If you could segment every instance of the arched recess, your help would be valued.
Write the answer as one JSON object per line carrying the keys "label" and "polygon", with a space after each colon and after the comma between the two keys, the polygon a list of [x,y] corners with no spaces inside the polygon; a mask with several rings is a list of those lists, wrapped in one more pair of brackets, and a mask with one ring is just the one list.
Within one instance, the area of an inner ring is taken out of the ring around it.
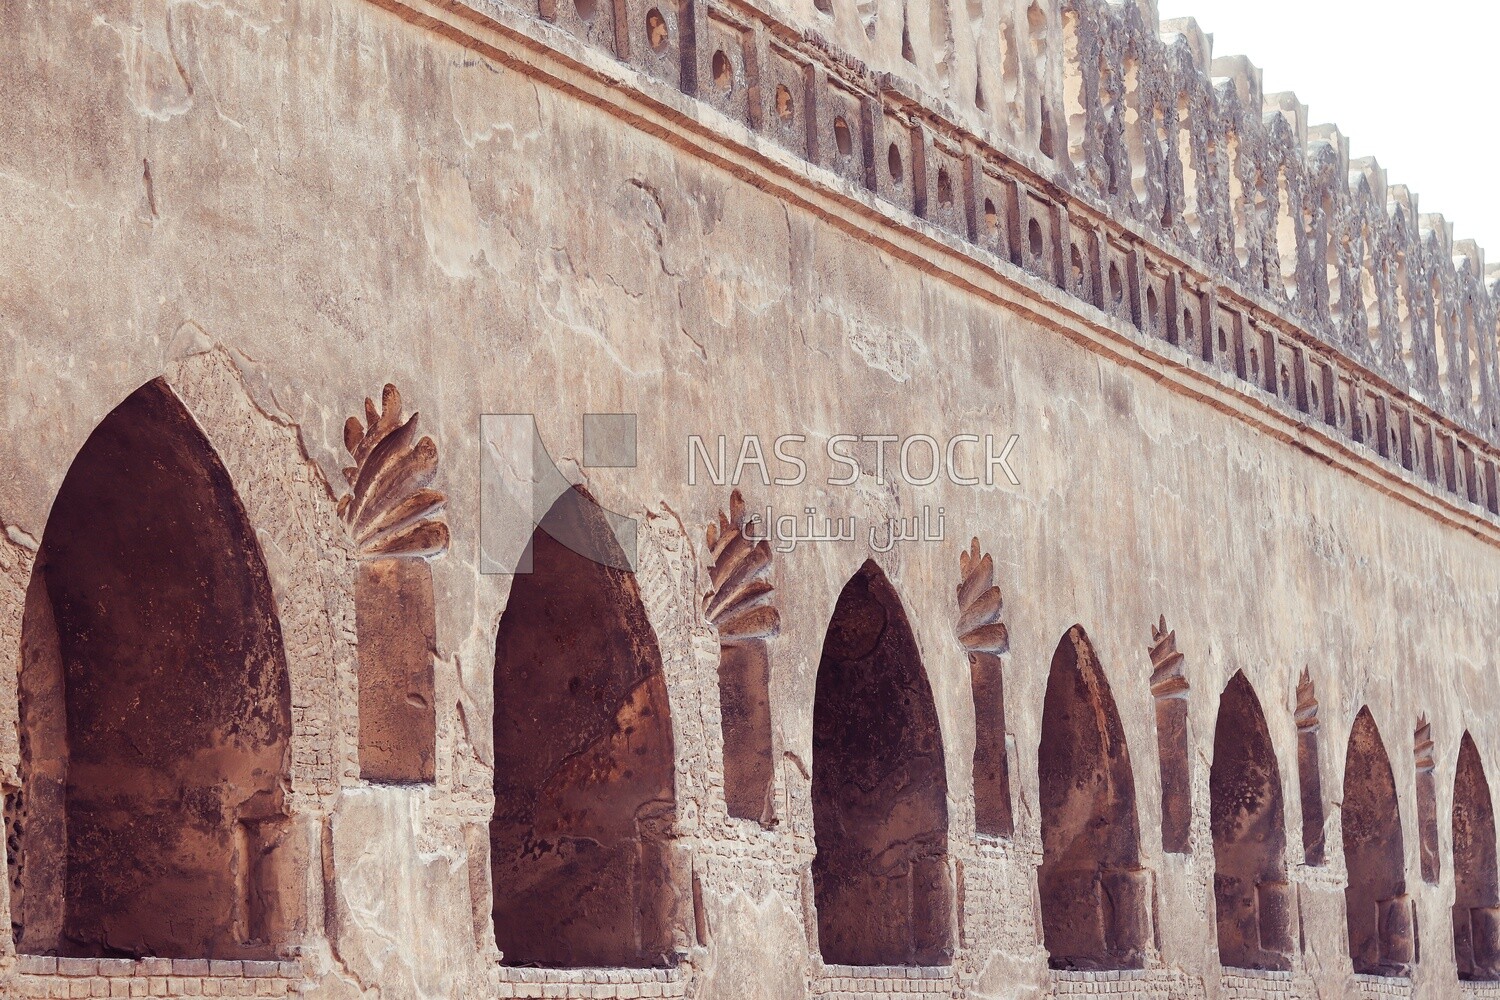
{"label": "arched recess", "polygon": [[1406,976],[1414,958],[1415,938],[1412,907],[1405,885],[1404,850],[1398,801],[1392,769],[1379,731],[1367,706],[1359,711],[1351,731],[1345,763],[1342,829],[1348,880],[1346,891],[1346,917],[1351,958],[1355,973],[1390,976]]}
{"label": "arched recess", "polygon": [[1009,650],[1008,630],[1001,618],[1003,600],[1000,589],[995,585],[993,559],[987,552],[982,554],[977,536],[960,556],[961,580],[956,592],[960,614],[956,631],[968,657],[975,714],[975,748],[973,766],[975,821],[976,833],[1009,837],[1015,832],[1010,788],[1008,739],[1005,716],[1003,655]]}
{"label": "arched recess", "polygon": [[1149,930],[1149,874],[1139,865],[1139,829],[1132,772],[1122,725],[1106,679],[1083,627],[1074,625],[1062,639],[1053,655],[1044,702],[1039,760],[1043,858],[1039,873],[1042,920],[1050,967],[1062,969],[1123,969],[1143,967]]}
{"label": "arched recess", "polygon": [[1067,151],[1075,172],[1081,176],[1088,166],[1089,145],[1087,104],[1088,98],[1084,86],[1084,44],[1081,32],[1079,15],[1076,9],[1065,9],[1062,14],[1063,52],[1063,85],[1062,94],[1067,132]]}
{"label": "arched recess", "polygon": [[704,598],[704,614],[715,627],[720,641],[718,679],[726,809],[730,816],[755,820],[768,828],[775,824],[775,762],[770,684],[771,666],[769,640],[779,632],[780,616],[773,602],[774,588],[770,578],[772,551],[768,539],[752,540],[746,532],[747,512],[741,492],[734,490],[728,508],[707,530],[706,543],[713,560],[709,569],[711,588]]}
{"label": "arched recess", "polygon": [[[1178,213],[1192,236],[1196,237],[1201,229],[1199,181],[1198,170],[1193,158],[1190,97],[1185,91],[1178,95],[1176,120],[1177,158],[1182,178],[1182,201]],[[1169,224],[1170,220],[1164,218],[1164,224]]]}
{"label": "arched recess", "polygon": [[947,790],[943,746],[934,702],[916,643],[897,592],[874,561],[867,561],[843,588],[826,633],[818,670],[813,717],[812,795],[816,849],[812,870],[821,954],[827,963],[864,966],[945,964],[952,955],[952,895],[947,856]]}
{"label": "arched recess", "polygon": [[1028,125],[1034,131],[1038,150],[1049,159],[1055,159],[1056,153],[1050,101],[1051,74],[1048,17],[1041,5],[1033,0],[1026,11],[1027,33],[1031,54],[1029,61],[1034,70],[1029,82],[1031,93],[1028,103],[1031,110]]}
{"label": "arched recess", "polygon": [[940,85],[946,92],[952,83],[954,72],[954,37],[948,0],[928,0],[927,5],[929,50],[933,69]]}
{"label": "arched recess", "polygon": [[1304,863],[1311,867],[1321,867],[1326,863],[1325,814],[1322,791],[1319,704],[1309,669],[1304,668],[1297,687],[1294,720],[1297,731],[1297,758],[1302,827]]}
{"label": "arched recess", "polygon": [[1346,243],[1339,227],[1332,195],[1325,193],[1321,200],[1321,215],[1325,221],[1324,244],[1324,286],[1328,317],[1336,333],[1340,335],[1345,334],[1352,299],[1345,279],[1341,249]]}
{"label": "arched recess", "polygon": [[1296,301],[1299,293],[1298,274],[1299,236],[1297,219],[1301,216],[1293,204],[1288,175],[1289,167],[1283,165],[1277,173],[1277,215],[1274,233],[1276,244],[1280,283],[1287,301]]}
{"label": "arched recess", "polygon": [[1400,343],[1393,345],[1393,352],[1399,359],[1402,371],[1409,376],[1415,375],[1414,317],[1412,311],[1411,282],[1406,253],[1400,240],[1395,240],[1395,244],[1398,248],[1392,256],[1391,272],[1395,307],[1395,333]]}
{"label": "arched recess", "polygon": [[1156,141],[1157,135],[1153,123],[1159,113],[1154,103],[1144,107],[1141,89],[1141,66],[1136,52],[1132,50],[1125,57],[1123,65],[1123,85],[1125,97],[1124,139],[1129,167],[1130,192],[1140,206],[1146,206],[1149,200],[1148,171],[1153,164],[1147,158],[1147,144]]}
{"label": "arched recess", "polygon": [[106,416],[78,452],[53,503],[27,595],[19,688],[23,787],[8,819],[19,849],[12,861],[12,918],[21,952],[107,957],[270,958],[302,929],[301,899],[304,864],[285,804],[292,702],[280,626],[262,552],[226,470],[188,411],[160,378],[140,388]]}
{"label": "arched recess", "polygon": [[392,383],[384,386],[380,411],[366,397],[364,421],[352,416],[344,426],[344,443],[354,463],[343,471],[351,489],[338,503],[338,512],[355,545],[357,560],[355,591],[355,625],[358,642],[359,775],[369,781],[385,783],[431,783],[435,778],[436,724],[433,653],[436,648],[435,598],[430,560],[443,554],[449,546],[449,530],[442,517],[447,497],[430,487],[438,468],[438,448],[431,437],[417,438],[418,413],[403,419],[401,394]]}
{"label": "arched recess", "polygon": [[1001,22],[999,32],[999,68],[1003,106],[1004,126],[1011,130],[1012,136],[1025,129],[1018,47],[1013,19],[1015,15],[1011,8],[1001,8],[999,15]]}
{"label": "arched recess", "polygon": [[1368,223],[1362,223],[1360,229],[1360,257],[1358,267],[1359,304],[1364,317],[1366,339],[1375,358],[1381,365],[1386,362],[1389,345],[1385,341],[1383,319],[1381,313],[1379,292],[1376,281],[1381,256]]}
{"label": "arched recess", "polygon": [[1441,281],[1438,275],[1434,273],[1430,282],[1432,339],[1434,346],[1436,366],[1437,388],[1440,393],[1446,393],[1450,387],[1448,374],[1453,350],[1453,342],[1452,317],[1446,302]]}
{"label": "arched recess", "polygon": [[1497,872],[1496,824],[1491,792],[1480,755],[1471,736],[1465,732],[1460,745],[1454,788],[1452,823],[1455,893],[1453,916],[1455,956],[1459,979],[1487,981],[1500,979],[1500,876]]}
{"label": "arched recess", "polygon": [[505,964],[562,967],[650,967],[671,962],[676,905],[667,852],[675,823],[674,744],[661,655],[633,574],[617,567],[628,564],[599,507],[580,486],[563,492],[533,533],[528,547],[532,572],[517,574],[497,631],[494,682],[495,812],[490,827],[494,926]]}
{"label": "arched recess", "polygon": [[1214,896],[1221,964],[1236,968],[1289,970],[1292,947],[1290,931],[1290,901],[1285,864],[1285,825],[1280,771],[1263,712],[1254,690],[1242,672],[1235,673],[1222,693],[1215,731],[1213,758],[1210,774],[1211,828],[1215,860]]}

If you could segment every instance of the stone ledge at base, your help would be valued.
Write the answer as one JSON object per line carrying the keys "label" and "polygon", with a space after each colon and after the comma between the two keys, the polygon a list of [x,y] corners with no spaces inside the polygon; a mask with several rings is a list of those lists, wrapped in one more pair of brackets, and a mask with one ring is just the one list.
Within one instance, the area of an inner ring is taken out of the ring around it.
{"label": "stone ledge at base", "polygon": [[811,995],[829,1000],[863,1000],[874,997],[905,996],[959,996],[952,968],[948,966],[928,967],[824,965],[811,981]]}
{"label": "stone ledge at base", "polygon": [[1460,981],[1460,996],[1466,1000],[1500,1000],[1500,982],[1472,982]]}
{"label": "stone ledge at base", "polygon": [[1363,997],[1370,998],[1380,998],[1389,997],[1408,998],[1412,996],[1412,985],[1410,980],[1401,978],[1355,974],[1354,980]]}
{"label": "stone ledge at base", "polygon": [[532,998],[554,1000],[655,1000],[659,998],[680,998],[686,996],[686,984],[679,969],[631,969],[627,968],[591,969],[548,969],[498,966],[493,979],[494,995],[498,998]]}

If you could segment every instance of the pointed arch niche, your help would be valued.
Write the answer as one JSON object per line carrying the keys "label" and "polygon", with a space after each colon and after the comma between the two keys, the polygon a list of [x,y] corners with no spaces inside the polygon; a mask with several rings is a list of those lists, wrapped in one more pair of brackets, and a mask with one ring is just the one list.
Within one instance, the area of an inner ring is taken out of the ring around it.
{"label": "pointed arch niche", "polygon": [[667,853],[675,821],[674,744],[661,655],[633,574],[615,567],[628,565],[599,507],[581,487],[563,492],[533,533],[528,547],[532,572],[517,574],[497,631],[494,680],[495,812],[490,827],[494,927],[505,964],[559,967],[649,967],[672,962],[675,903]]}
{"label": "pointed arch niche", "polygon": [[812,870],[820,949],[825,963],[859,966],[939,965],[951,958],[953,892],[947,857],[947,789],[943,747],[935,705],[915,639],[897,592],[875,562],[868,560],[843,588],[827,630],[818,670],[813,718],[812,792],[816,849]]}
{"label": "pointed arch niche", "polygon": [[1151,892],[1149,874],[1139,864],[1139,829],[1130,759],[1116,705],[1089,638],[1081,626],[1073,626],[1062,639],[1053,655],[1045,697],[1039,755],[1043,858],[1039,873],[1042,924],[1052,969],[1130,969],[1143,967],[1150,932],[1147,901]]}
{"label": "pointed arch niche", "polygon": [[1360,710],[1353,725],[1346,754],[1342,818],[1343,842],[1348,875],[1346,894],[1346,917],[1351,958],[1355,973],[1388,976],[1408,976],[1415,951],[1415,931],[1412,903],[1406,892],[1403,840],[1398,802],[1392,768],[1377,725],[1367,707]]}
{"label": "pointed arch niche", "polygon": [[1471,736],[1466,732],[1461,740],[1454,786],[1452,825],[1455,892],[1453,915],[1455,956],[1459,979],[1485,981],[1500,979],[1500,877],[1497,873],[1496,825],[1490,787],[1479,752]]}
{"label": "pointed arch niche", "polygon": [[1222,965],[1235,968],[1289,970],[1293,947],[1290,934],[1290,899],[1285,867],[1285,824],[1280,771],[1262,708],[1249,681],[1237,671],[1222,694],[1216,726],[1210,780],[1211,827],[1215,859],[1214,891],[1218,941]]}
{"label": "pointed arch niche", "polygon": [[20,952],[92,957],[272,958],[299,928],[300,874],[285,800],[291,698],[280,627],[262,553],[224,466],[187,410],[160,378],[138,389],[104,418],[76,455],[52,506],[26,598],[19,688],[23,786],[7,817],[17,851],[11,867],[12,913]]}

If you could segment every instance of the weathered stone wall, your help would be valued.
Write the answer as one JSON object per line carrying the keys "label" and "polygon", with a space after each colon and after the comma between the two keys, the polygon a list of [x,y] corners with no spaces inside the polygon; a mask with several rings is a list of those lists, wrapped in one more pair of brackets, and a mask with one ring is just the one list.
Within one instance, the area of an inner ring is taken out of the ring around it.
{"label": "weathered stone wall", "polygon": [[[18,954],[6,930],[0,989],[6,995],[782,997],[903,992],[983,998],[1111,993],[1156,997],[1481,996],[1494,987],[1458,983],[1452,829],[1459,745],[1466,732],[1484,763],[1500,761],[1488,628],[1499,592],[1492,318],[1477,250],[1450,247],[1445,225],[1417,232],[1408,197],[1363,168],[1350,195],[1342,140],[1304,127],[1295,101],[1263,126],[1255,72],[1217,63],[1215,87],[1204,37],[1189,25],[1162,47],[1153,11],[805,5],[771,15],[750,7],[685,4],[656,15],[630,1],[539,9],[365,1],[9,5],[0,13],[0,356],[6,357],[0,478],[0,771],[9,799],[22,787],[21,620],[37,553],[67,470],[95,426],[138,387],[158,377],[204,431],[256,533],[277,612],[291,697],[283,843],[300,861],[278,889],[305,918],[279,941],[278,963],[226,956],[59,957]],[[638,599],[653,632],[669,711],[675,799],[660,861],[671,885],[670,952],[662,968],[529,970],[501,964],[491,921],[496,637],[512,580],[479,572],[480,413],[531,413],[564,471],[608,508],[639,519]],[[946,775],[946,844],[921,855],[952,916],[946,941],[923,943],[924,968],[825,966],[815,905],[814,700],[826,631],[849,579],[873,558],[899,600],[932,698]],[[367,542],[342,521],[349,418],[386,382],[399,386],[440,458],[428,484],[444,495],[450,542],[417,552],[432,572],[434,780],[380,784],[360,777],[360,684],[368,653],[355,608]],[[1138,818],[1138,860],[1101,874],[1117,902],[1111,933],[1141,968],[1048,970],[1038,869],[1044,864],[1043,708],[1055,649],[1081,624],[1117,713]],[[858,518],[856,540],[807,544],[770,556],[777,626],[760,639],[768,656],[774,766],[767,815],[732,817],[724,790],[719,634],[704,600],[716,552],[704,533],[731,504],[729,485],[689,484],[688,437],[806,435],[807,483],[740,482],[748,509]],[[1210,811],[1219,693],[1242,671],[1264,712],[1282,797],[1288,971],[1223,969],[1216,935],[1214,829]],[[1361,707],[1379,726],[1399,804],[1411,978],[1356,976],[1345,921],[1345,750]],[[861,475],[842,487],[823,447],[836,434],[1017,435],[1018,486],[879,482],[869,445],[858,448]],[[1166,617],[1187,701],[1188,852],[1165,852],[1152,630]],[[972,763],[977,745],[971,655],[999,658],[1013,834],[976,833]],[[1326,863],[1304,864],[1297,684],[1306,670],[1316,691],[1320,799],[1326,809]],[[582,414],[636,412],[639,456],[634,469],[589,468],[582,462]],[[959,591],[971,538],[991,557],[1008,635],[974,639]],[[1423,880],[1415,730],[1431,723],[1438,872]],[[865,527],[943,507],[946,538],[877,552]],[[1276,269],[1275,196],[1254,198],[1256,180],[1287,170],[1296,267]],[[1132,160],[1128,98],[1100,99],[1087,66],[1104,47],[1106,90],[1140,89],[1135,114],[1166,129]],[[1187,140],[1202,188],[1189,200],[1172,94],[1205,124]],[[1238,127],[1238,185],[1230,185],[1228,132]],[[1366,224],[1385,250],[1366,255],[1353,234]],[[1328,140],[1308,156],[1290,156],[1304,133]],[[1405,260],[1408,306],[1388,276]]]}

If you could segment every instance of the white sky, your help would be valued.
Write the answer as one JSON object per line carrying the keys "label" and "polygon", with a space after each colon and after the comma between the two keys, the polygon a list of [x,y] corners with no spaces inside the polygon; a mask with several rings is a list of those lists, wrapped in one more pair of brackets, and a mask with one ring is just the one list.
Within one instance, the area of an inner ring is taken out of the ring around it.
{"label": "white sky", "polygon": [[1500,113],[1493,95],[1500,63],[1500,6],[1478,0],[1431,0],[1399,4],[1383,0],[1159,0],[1161,18],[1191,16],[1212,36],[1214,55],[1244,54],[1263,71],[1265,93],[1292,90],[1309,109],[1309,124],[1335,122],[1349,140],[1351,157],[1376,156],[1392,184],[1406,184],[1418,197],[1419,211],[1442,213],[1454,226],[1456,239],[1476,239],[1486,250],[1487,263],[1500,263],[1500,186],[1494,154],[1500,151]]}

